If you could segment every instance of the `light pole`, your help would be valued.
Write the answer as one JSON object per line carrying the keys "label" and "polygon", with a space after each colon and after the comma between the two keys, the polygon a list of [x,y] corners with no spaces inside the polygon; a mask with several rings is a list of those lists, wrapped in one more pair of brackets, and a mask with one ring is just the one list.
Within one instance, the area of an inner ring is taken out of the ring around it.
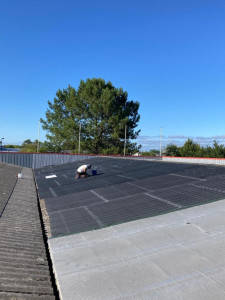
{"label": "light pole", "polygon": [[161,131],[160,140],[160,156],[162,156],[162,143],[163,131],[163,127],[161,127]]}
{"label": "light pole", "polygon": [[39,153],[40,137],[40,121],[39,119],[38,132],[38,138],[37,149],[37,153]]}
{"label": "light pole", "polygon": [[78,154],[80,154],[80,143],[81,129],[81,122],[79,125],[79,139],[78,150]]}
{"label": "light pole", "polygon": [[2,142],[4,138],[1,138],[1,153],[3,148],[2,146],[3,142]]}
{"label": "light pole", "polygon": [[124,157],[126,154],[126,149],[127,135],[127,125],[125,125],[125,133],[124,146]]}

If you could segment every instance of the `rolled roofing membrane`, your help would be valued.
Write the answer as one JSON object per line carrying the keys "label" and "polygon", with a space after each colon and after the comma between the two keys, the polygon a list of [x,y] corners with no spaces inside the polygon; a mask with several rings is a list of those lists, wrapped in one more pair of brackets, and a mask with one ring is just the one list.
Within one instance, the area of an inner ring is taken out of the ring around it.
{"label": "rolled roofing membrane", "polygon": [[[41,169],[35,171],[39,197],[44,206],[46,229],[50,238],[48,242],[61,299],[97,300],[132,299],[225,299],[225,257],[223,249],[225,248],[224,234],[225,222],[225,167],[195,165],[102,158],[92,159],[92,165],[98,167],[98,175],[75,181],[74,176],[79,163]],[[57,174],[57,180],[43,178],[51,174]]]}

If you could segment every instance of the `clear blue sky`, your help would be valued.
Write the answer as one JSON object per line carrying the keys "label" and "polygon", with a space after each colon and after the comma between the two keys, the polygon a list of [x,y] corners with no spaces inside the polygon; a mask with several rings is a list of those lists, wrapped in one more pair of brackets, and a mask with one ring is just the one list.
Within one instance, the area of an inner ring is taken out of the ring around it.
{"label": "clear blue sky", "polygon": [[[0,136],[5,138],[4,143],[20,143],[27,139],[35,140],[38,135],[38,121],[40,117],[44,118],[48,100],[53,100],[56,90],[66,88],[69,84],[77,88],[81,79],[100,77],[111,82],[116,87],[121,87],[128,92],[129,100],[139,101],[141,119],[139,125],[141,132],[139,140],[146,150],[158,145],[160,130],[163,126],[164,143],[172,141],[178,143],[190,136],[203,144],[211,141],[215,138],[223,143],[225,135],[225,9],[225,2],[221,0],[116,0],[112,1],[94,0],[0,0],[0,87],[1,110],[0,121]],[[45,132],[41,130],[41,140],[45,140]]]}

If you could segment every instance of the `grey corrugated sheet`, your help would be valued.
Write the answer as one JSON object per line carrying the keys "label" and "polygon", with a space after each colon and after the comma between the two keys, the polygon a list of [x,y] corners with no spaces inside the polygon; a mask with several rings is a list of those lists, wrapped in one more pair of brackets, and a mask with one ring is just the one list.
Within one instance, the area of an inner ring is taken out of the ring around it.
{"label": "grey corrugated sheet", "polygon": [[[98,155],[72,154],[53,154],[48,153],[40,154],[31,153],[7,152],[0,152],[0,162],[17,165],[25,167],[34,168],[32,169],[40,168],[45,166],[62,164],[98,157]],[[128,156],[120,157],[120,159],[130,159],[154,161],[164,161],[184,163],[214,164],[219,165],[225,165],[225,159],[209,158],[197,158],[181,157],[183,158],[177,157],[156,157]],[[104,157],[110,157],[109,155]]]}
{"label": "grey corrugated sheet", "polygon": [[[55,299],[52,286],[45,246],[43,238],[38,208],[36,190],[31,169],[23,168],[22,172],[23,178],[17,180],[15,187],[8,185],[8,196],[10,197],[0,218],[0,299],[16,299],[23,300],[27,299],[32,300],[40,299],[45,300]],[[5,178],[15,183],[15,179],[18,172],[21,168],[13,166],[4,165],[0,170],[0,183]],[[0,195],[0,202],[2,201]]]}
{"label": "grey corrugated sheet", "polygon": [[16,165],[24,167],[32,168],[33,160],[33,154],[25,153],[17,153],[19,152],[12,153],[4,152],[0,152],[0,162],[9,164],[14,165]]}
{"label": "grey corrugated sheet", "polygon": [[36,168],[40,168],[45,166],[54,165],[58,165],[79,161],[85,159],[90,159],[96,156],[87,155],[65,154],[44,153],[46,154],[25,153],[21,153],[15,152],[16,153],[4,152],[0,152],[0,162],[25,167],[36,169]]}
{"label": "grey corrugated sheet", "polygon": [[86,158],[87,159],[89,159],[93,157],[94,156],[82,155],[63,154],[33,154],[33,163],[32,168],[34,169],[46,166],[53,165],[59,165],[74,162],[82,160]]}

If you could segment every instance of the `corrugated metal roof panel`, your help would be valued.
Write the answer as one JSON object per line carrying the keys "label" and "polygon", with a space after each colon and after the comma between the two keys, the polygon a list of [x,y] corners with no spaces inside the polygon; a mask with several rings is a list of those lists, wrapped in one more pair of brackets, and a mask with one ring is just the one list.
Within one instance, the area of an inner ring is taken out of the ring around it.
{"label": "corrugated metal roof panel", "polygon": [[33,178],[32,170],[24,168],[22,171],[23,177],[17,180],[16,174],[21,171],[21,168],[7,165],[0,167],[0,181],[7,179],[8,184],[3,187],[7,189],[7,195],[9,199],[0,219],[0,283],[0,299],[55,299],[51,281],[45,245],[43,239],[37,200],[36,190]]}

